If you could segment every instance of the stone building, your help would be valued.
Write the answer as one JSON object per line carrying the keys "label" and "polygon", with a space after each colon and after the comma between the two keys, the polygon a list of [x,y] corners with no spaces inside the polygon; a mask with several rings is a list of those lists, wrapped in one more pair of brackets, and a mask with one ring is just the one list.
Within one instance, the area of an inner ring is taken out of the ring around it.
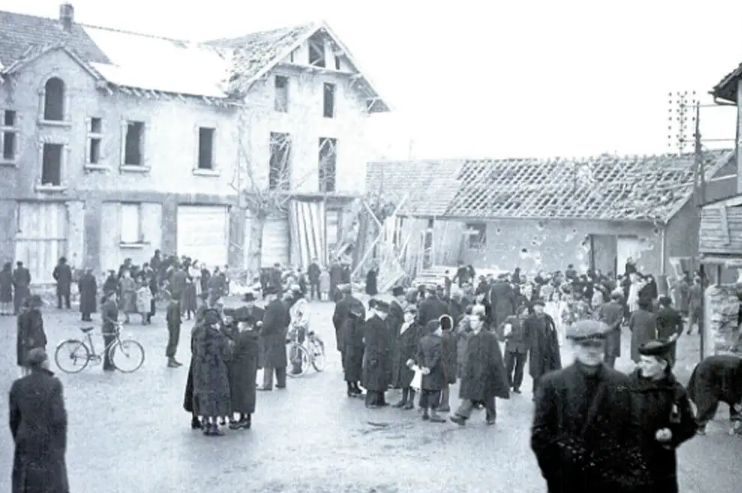
{"label": "stone building", "polygon": [[[280,188],[292,197],[285,214],[268,217],[263,230],[263,265],[298,263],[310,256],[324,257],[343,225],[338,213],[350,199],[362,195],[369,149],[363,133],[370,114],[389,111],[342,43],[326,24],[318,23],[251,34],[240,38],[201,43],[138,34],[75,23],[73,6],[63,3],[58,20],[0,11],[0,118],[0,261],[22,260],[30,267],[35,283],[48,283],[57,258],[65,254],[73,265],[103,270],[115,268],[126,256],[141,264],[156,250],[190,256],[210,264],[244,269],[251,228],[251,214],[244,199],[254,192]],[[297,233],[309,226],[323,232],[310,240]]]}
{"label": "stone building", "polygon": [[[434,265],[454,265],[460,261],[477,267],[510,271],[519,265],[524,272],[565,270],[570,263],[581,271],[591,268],[605,272],[623,272],[628,257],[634,259],[641,271],[670,276],[691,268],[698,234],[698,212],[693,200],[694,180],[693,155],[637,156],[622,157],[605,155],[587,159],[561,159],[539,160],[527,159],[395,162],[371,163],[367,169],[367,190],[380,190],[397,201],[405,200],[397,221],[428,222],[422,248],[430,250],[424,269]],[[713,151],[705,154],[706,194],[710,201],[735,194],[735,153],[731,151]]]}

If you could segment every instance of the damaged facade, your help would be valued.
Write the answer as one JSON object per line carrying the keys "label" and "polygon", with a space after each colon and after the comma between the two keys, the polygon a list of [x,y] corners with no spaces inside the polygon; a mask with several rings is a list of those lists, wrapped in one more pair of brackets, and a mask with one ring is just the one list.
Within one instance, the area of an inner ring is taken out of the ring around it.
{"label": "damaged facade", "polygon": [[[541,160],[525,159],[370,163],[367,172],[367,190],[381,190],[395,202],[407,198],[399,220],[424,223],[429,246],[424,268],[434,265],[454,265],[460,261],[476,267],[509,271],[518,266],[525,272],[564,270],[571,263],[579,270],[599,269],[605,273],[623,271],[627,258],[633,258],[641,271],[662,275],[673,275],[691,268],[695,242],[698,236],[697,210],[693,202],[693,155],[638,156],[622,157],[605,155],[588,159],[561,159]],[[731,151],[712,151],[704,155],[707,184],[706,194],[710,199],[728,197],[734,193],[735,152]]]}
{"label": "damaged facade", "polygon": [[[262,237],[263,265],[301,263],[312,257],[325,258],[345,227],[342,211],[352,199],[362,195],[369,148],[363,136],[370,114],[389,111],[340,41],[323,22],[203,43],[167,39],[75,23],[72,5],[63,4],[57,20],[0,11],[3,35],[0,39],[0,118],[0,148],[0,261],[24,260],[37,283],[51,282],[51,272],[59,256],[66,255],[73,266],[112,270],[127,256],[139,263],[147,261],[155,249],[190,256],[213,266],[226,264],[235,269],[245,268],[252,221],[243,192],[281,187],[290,197],[283,214],[267,217]],[[272,183],[276,166],[286,173],[286,183]],[[303,232],[310,227],[322,232],[309,239]]]}

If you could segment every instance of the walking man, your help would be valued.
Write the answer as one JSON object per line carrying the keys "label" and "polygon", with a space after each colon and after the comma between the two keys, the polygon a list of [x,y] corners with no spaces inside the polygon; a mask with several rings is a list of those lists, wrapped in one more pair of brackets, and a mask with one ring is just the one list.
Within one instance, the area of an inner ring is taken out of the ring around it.
{"label": "walking man", "polygon": [[64,300],[65,309],[71,309],[70,295],[72,280],[72,272],[65,257],[61,257],[53,272],[53,277],[57,284],[56,291],[58,302],[58,309],[62,309]]}
{"label": "walking man", "polygon": [[177,368],[183,365],[175,359],[179,340],[182,322],[180,307],[178,301],[174,299],[171,299],[167,308],[166,317],[168,332],[168,343],[166,351],[166,356],[168,360],[167,366],[170,368]]}

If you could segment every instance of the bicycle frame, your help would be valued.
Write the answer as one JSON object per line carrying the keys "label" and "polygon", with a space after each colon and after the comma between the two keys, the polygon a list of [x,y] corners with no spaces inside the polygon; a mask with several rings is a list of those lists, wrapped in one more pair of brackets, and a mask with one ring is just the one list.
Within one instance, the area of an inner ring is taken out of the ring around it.
{"label": "bicycle frame", "polygon": [[103,350],[99,355],[96,351],[93,343],[92,332],[89,332],[85,335],[87,339],[87,345],[89,346],[91,354],[90,357],[92,358],[96,357],[100,357],[106,354],[111,348],[120,343],[120,330],[116,330],[113,341],[107,345],[104,346]]}

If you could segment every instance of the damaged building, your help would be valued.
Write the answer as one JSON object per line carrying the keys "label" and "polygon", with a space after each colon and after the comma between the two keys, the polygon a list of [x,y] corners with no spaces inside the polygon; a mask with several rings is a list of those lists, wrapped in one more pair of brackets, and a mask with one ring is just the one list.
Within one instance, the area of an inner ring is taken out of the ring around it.
{"label": "damaged building", "polygon": [[[403,205],[395,218],[387,219],[388,227],[404,234],[409,222],[421,226],[413,249],[420,260],[404,266],[408,273],[461,262],[481,268],[507,270],[519,267],[525,272],[564,270],[571,263],[579,270],[598,269],[604,272],[623,272],[627,259],[632,258],[641,271],[671,276],[692,268],[698,234],[698,210],[694,200],[694,155],[625,156],[603,155],[584,159],[525,159],[387,162],[371,163],[367,170],[367,189]],[[708,151],[703,156],[706,200],[720,199],[734,195],[736,183],[735,151]]]}

